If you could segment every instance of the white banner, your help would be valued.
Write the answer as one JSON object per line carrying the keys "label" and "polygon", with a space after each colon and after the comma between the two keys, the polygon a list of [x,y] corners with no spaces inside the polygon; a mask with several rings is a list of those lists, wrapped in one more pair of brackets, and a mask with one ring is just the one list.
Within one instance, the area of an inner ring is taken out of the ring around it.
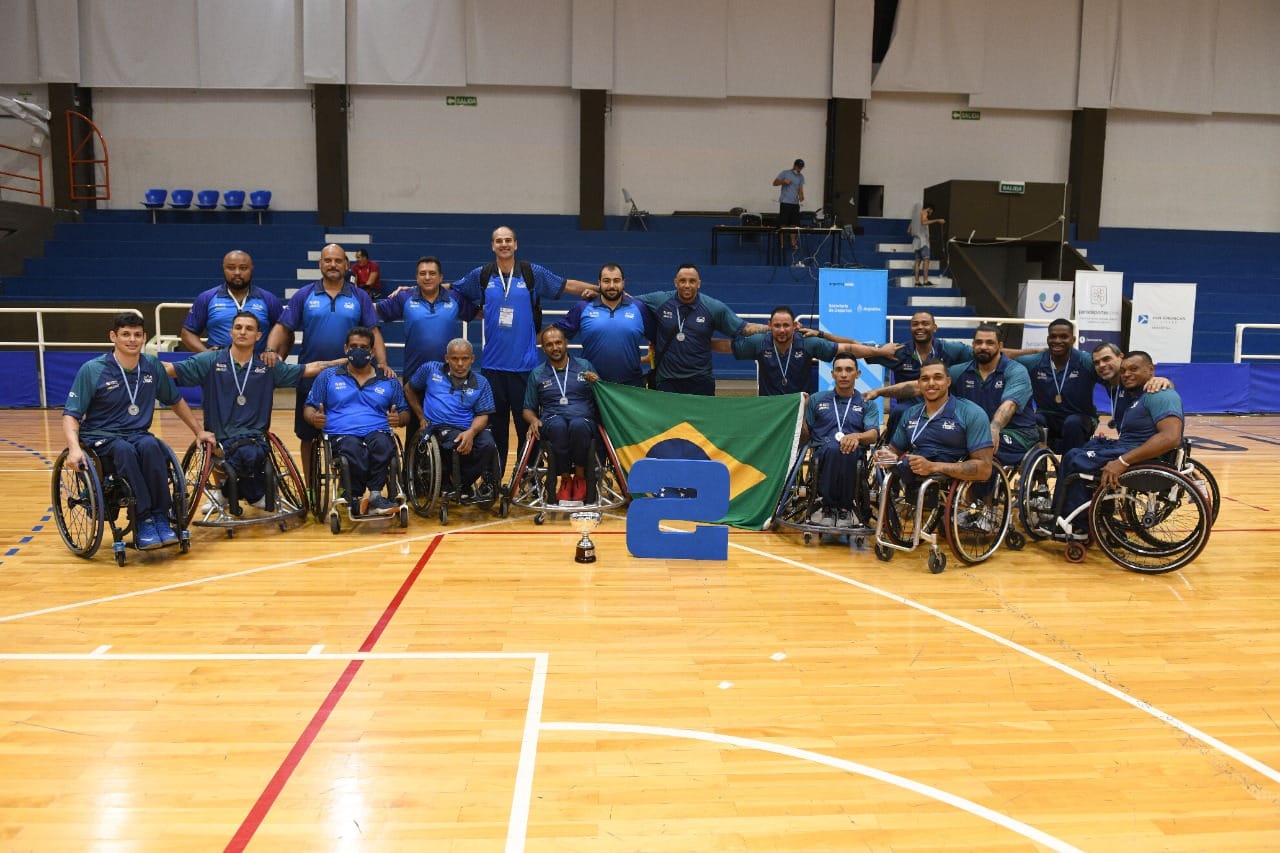
{"label": "white banner", "polygon": [[1019,286],[1019,315],[1030,322],[1024,328],[1021,347],[1045,347],[1047,335],[1047,322],[1059,318],[1070,319],[1072,306],[1072,286],[1070,282],[1054,280],[1031,280]]}
{"label": "white banner", "polygon": [[1129,336],[1129,349],[1146,350],[1156,363],[1189,363],[1191,358],[1197,284],[1193,283],[1134,283],[1133,288],[1131,326]]}
{"label": "white banner", "polygon": [[1123,294],[1123,276],[1121,272],[1108,271],[1102,272],[1081,270],[1076,272],[1075,281],[1074,305],[1079,348],[1085,352],[1091,352],[1094,347],[1103,342],[1120,343]]}

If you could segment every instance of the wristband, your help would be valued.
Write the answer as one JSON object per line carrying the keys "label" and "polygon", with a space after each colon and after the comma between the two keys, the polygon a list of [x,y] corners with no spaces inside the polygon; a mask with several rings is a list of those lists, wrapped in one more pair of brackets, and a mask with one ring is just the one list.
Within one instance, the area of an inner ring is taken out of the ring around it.
{"label": "wristband", "polygon": [[1130,467],[1130,463],[1125,460],[1122,455],[1116,458],[1126,468]]}

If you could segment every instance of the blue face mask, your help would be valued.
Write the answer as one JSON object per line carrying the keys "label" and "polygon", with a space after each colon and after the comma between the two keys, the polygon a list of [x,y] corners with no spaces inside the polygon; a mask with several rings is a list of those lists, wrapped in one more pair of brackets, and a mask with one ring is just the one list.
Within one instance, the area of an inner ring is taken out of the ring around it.
{"label": "blue face mask", "polygon": [[369,348],[357,347],[349,350],[346,355],[347,359],[351,366],[361,370],[372,362],[372,354]]}

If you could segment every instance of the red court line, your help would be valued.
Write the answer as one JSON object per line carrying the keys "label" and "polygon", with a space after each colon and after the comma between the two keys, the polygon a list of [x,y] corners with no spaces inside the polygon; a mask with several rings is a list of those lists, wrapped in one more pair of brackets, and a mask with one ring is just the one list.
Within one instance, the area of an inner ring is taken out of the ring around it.
{"label": "red court line", "polygon": [[[286,784],[345,693],[364,661],[351,660],[265,788],[234,835],[224,849],[228,851],[242,851],[248,845]],[[443,538],[438,534],[433,539],[416,565],[407,577],[360,648],[361,653],[371,651]]]}

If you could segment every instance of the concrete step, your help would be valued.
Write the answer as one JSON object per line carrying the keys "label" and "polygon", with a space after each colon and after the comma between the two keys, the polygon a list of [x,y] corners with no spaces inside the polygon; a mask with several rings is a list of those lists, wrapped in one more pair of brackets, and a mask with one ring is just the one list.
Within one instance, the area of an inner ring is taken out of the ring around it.
{"label": "concrete step", "polygon": [[[913,270],[915,261],[913,259],[891,259],[886,263],[886,268],[890,270]],[[932,270],[936,270],[940,269],[940,261],[936,259],[931,259],[928,263],[928,269]]]}
{"label": "concrete step", "polygon": [[908,305],[914,307],[964,307],[967,303],[963,296],[943,296],[921,295],[908,297]]}
{"label": "concrete step", "polygon": [[[949,278],[930,274],[929,280],[933,283],[927,288],[918,288],[921,289],[930,289],[951,288],[954,282]],[[898,287],[905,288],[915,288],[912,276],[901,276],[891,279],[891,284]]]}
{"label": "concrete step", "polygon": [[909,241],[905,243],[880,243],[876,245],[876,252],[883,254],[913,254],[913,249],[912,245]]}

